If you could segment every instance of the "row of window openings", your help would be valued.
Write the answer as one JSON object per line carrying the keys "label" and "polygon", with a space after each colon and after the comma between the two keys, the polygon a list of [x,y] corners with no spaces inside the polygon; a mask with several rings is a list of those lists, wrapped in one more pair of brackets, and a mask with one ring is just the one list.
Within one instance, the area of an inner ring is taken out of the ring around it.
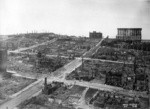
{"label": "row of window openings", "polygon": [[116,37],[119,39],[141,39],[141,37]]}
{"label": "row of window openings", "polygon": [[118,35],[141,35],[141,32],[139,31],[130,31],[132,32],[126,31],[128,32],[124,31],[118,31]]}

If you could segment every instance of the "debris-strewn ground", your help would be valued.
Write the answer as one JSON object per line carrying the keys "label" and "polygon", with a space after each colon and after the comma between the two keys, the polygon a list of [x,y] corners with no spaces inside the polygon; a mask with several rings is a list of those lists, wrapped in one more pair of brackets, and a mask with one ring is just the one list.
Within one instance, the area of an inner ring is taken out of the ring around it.
{"label": "debris-strewn ground", "polygon": [[30,99],[25,101],[18,106],[18,109],[58,109],[73,109],[77,107],[80,107],[81,102],[84,102],[79,100],[84,100],[86,106],[90,107],[93,109],[106,108],[106,107],[110,109],[148,109],[148,99],[140,98],[125,96],[124,95],[111,92],[97,90],[95,89],[87,89],[84,96],[85,87],[75,86],[77,85],[71,86],[60,85],[56,90],[51,89],[52,92],[49,95],[42,93]]}
{"label": "debris-strewn ground", "polygon": [[132,97],[124,96],[120,94],[113,93],[105,91],[98,91],[97,95],[92,98],[91,99],[89,103],[90,105],[94,105],[94,107],[101,108],[117,109],[148,109],[148,99],[138,98],[134,97],[134,98]]}
{"label": "debris-strewn ground", "polygon": [[35,81],[36,80],[30,79],[29,79],[17,76],[13,76],[11,73],[7,73],[8,72],[4,73],[1,73],[0,76],[0,101],[2,101],[8,98],[9,98],[9,96],[16,93],[24,88]]}
{"label": "debris-strewn ground", "polygon": [[35,53],[38,51],[42,52],[49,55],[58,55],[58,54],[62,56],[73,56],[78,57],[82,56],[83,52],[84,53],[96,45],[100,40],[94,40],[87,38],[80,38],[72,39],[74,38],[70,39],[72,38],[67,39],[63,38],[65,39],[59,39],[53,43],[46,45],[39,46],[35,48],[31,49],[29,49],[22,52],[26,52]]}
{"label": "debris-strewn ground", "polygon": [[35,97],[33,97],[30,99],[25,101],[18,106],[18,109],[42,109],[40,108],[45,109],[75,109],[74,106],[78,104],[78,102],[82,95],[82,92],[86,89],[83,87],[78,86],[68,87],[67,88],[63,86],[61,87],[60,87],[55,91],[49,95],[42,94],[42,93]]}
{"label": "debris-strewn ground", "polygon": [[19,48],[29,47],[30,46],[42,43],[52,39],[57,36],[57,35],[49,33],[30,33],[32,34],[28,33],[30,34],[25,34],[13,35],[9,35],[7,40],[3,41],[4,42],[0,42],[0,46],[1,44],[2,43],[7,43],[7,46],[8,50],[15,50]]}
{"label": "debris-strewn ground", "polygon": [[150,63],[150,43],[148,42],[138,42],[126,41],[122,41],[114,39],[106,39],[102,42],[102,46],[97,52],[97,53],[92,56],[92,58],[96,58],[103,59],[111,60],[128,61],[133,62],[135,57],[138,62],[138,63],[142,63],[143,60],[144,62],[144,63],[149,65]]}
{"label": "debris-strewn ground", "polygon": [[[131,64],[118,63],[110,62],[103,62],[99,60],[85,60],[81,66],[77,68],[71,73],[66,77],[66,79],[71,80],[75,79],[78,80],[88,81],[96,83],[106,84],[110,85],[124,88],[129,90],[146,91],[147,91],[148,87],[147,89],[148,84],[147,80],[147,76],[143,75],[146,74],[147,74],[149,70],[145,70],[145,67],[141,66],[136,67],[136,73],[134,71],[134,64],[131,65]],[[138,82],[135,84],[138,84],[136,88],[134,89],[133,89],[132,85],[134,82],[134,80],[133,79],[129,80],[125,80],[129,78],[129,79],[135,77]],[[113,78],[111,79],[106,79],[108,78]],[[109,75],[111,74],[112,76]],[[134,75],[136,74],[136,76]]]}
{"label": "debris-strewn ground", "polygon": [[15,71],[19,74],[26,76],[37,78],[41,76],[43,74],[52,74],[50,73],[61,67],[70,62],[72,60],[70,60],[66,58],[60,58],[56,57],[48,58],[45,57],[41,59],[42,63],[36,61],[38,61],[38,57],[37,59],[36,55],[31,55],[33,56],[27,55],[22,55],[18,56],[17,55],[13,56],[9,56],[8,59],[8,70]]}

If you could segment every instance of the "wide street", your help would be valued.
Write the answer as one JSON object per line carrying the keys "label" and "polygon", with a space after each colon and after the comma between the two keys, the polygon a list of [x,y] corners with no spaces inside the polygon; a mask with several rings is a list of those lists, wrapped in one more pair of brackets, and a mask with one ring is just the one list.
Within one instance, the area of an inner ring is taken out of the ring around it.
{"label": "wide street", "polygon": [[136,97],[134,96],[138,97],[141,97],[148,98],[147,94],[144,92],[132,91],[124,89],[119,87],[107,85],[106,84],[94,83],[82,81],[76,80],[69,80],[57,78],[52,78],[50,79],[49,79],[48,83],[50,83],[54,81],[58,82],[62,82],[67,85],[78,85],[78,86],[90,88],[100,90],[109,91],[109,92],[121,94],[127,96]]}
{"label": "wide street", "polygon": [[9,99],[9,100],[4,103],[0,105],[0,109],[13,109],[22,102],[25,101],[25,100],[30,98],[35,94],[41,90],[41,86],[43,82],[44,81],[39,80],[35,82],[28,86],[20,92],[19,93],[14,95],[15,96]]}
{"label": "wide street", "polygon": [[16,50],[12,51],[8,51],[8,53],[20,53],[22,51],[29,50],[27,49],[32,49],[39,46],[49,44],[54,42],[58,39],[57,38],[53,38],[55,39],[49,40],[49,41],[38,44],[28,47],[22,48],[20,48]]}

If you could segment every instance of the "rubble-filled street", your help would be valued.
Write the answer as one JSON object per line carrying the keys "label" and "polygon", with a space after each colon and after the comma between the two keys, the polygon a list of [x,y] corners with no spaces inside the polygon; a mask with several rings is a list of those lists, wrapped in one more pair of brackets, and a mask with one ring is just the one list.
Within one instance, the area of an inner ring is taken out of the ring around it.
{"label": "rubble-filled street", "polygon": [[37,53],[37,51],[39,51],[45,54],[50,55],[58,55],[72,57],[79,57],[87,51],[96,45],[100,40],[91,40],[87,38],[72,38],[66,37],[68,38],[64,38],[56,39],[58,40],[53,43],[47,44],[49,45],[44,45],[31,49],[29,49],[22,52]]}

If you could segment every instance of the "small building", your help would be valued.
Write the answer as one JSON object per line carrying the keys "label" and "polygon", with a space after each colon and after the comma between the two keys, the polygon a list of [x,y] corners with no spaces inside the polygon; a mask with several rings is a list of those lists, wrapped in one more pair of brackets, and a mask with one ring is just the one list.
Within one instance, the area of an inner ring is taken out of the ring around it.
{"label": "small building", "polygon": [[5,49],[0,49],[0,72],[6,72],[7,66],[7,50]]}
{"label": "small building", "polygon": [[103,37],[101,32],[98,32],[94,31],[89,33],[89,37],[93,39],[101,39]]}
{"label": "small building", "polygon": [[127,41],[141,41],[142,37],[142,33],[141,35],[142,28],[118,28],[118,33],[116,37],[116,39]]}

